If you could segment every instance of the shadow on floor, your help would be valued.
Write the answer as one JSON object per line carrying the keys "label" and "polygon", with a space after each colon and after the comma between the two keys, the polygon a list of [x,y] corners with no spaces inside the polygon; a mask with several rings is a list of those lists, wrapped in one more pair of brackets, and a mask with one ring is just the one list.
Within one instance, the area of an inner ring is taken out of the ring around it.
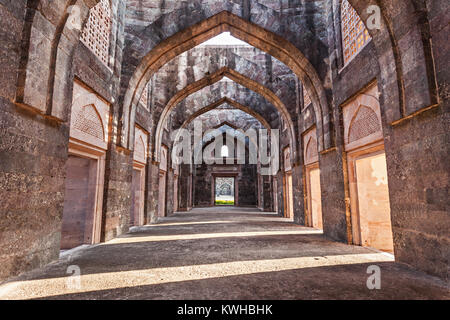
{"label": "shadow on floor", "polygon": [[167,300],[192,299],[206,300],[210,299],[223,300],[235,299],[250,300],[299,300],[322,299],[344,300],[349,299],[449,299],[450,295],[444,286],[433,285],[418,276],[414,271],[394,263],[376,263],[381,269],[381,290],[369,290],[366,283],[368,278],[367,269],[371,264],[358,264],[339,266],[300,269],[277,272],[268,272],[226,277],[218,277],[207,279],[166,283],[95,291],[73,294],[58,295],[44,298],[46,299],[148,299]]}

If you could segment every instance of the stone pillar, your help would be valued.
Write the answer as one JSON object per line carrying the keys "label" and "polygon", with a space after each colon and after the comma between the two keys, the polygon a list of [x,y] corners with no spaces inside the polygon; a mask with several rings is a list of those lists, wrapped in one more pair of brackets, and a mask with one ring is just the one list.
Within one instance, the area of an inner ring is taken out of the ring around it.
{"label": "stone pillar", "polygon": [[212,193],[212,186],[214,178],[211,173],[211,166],[204,164],[201,165],[196,165],[195,170],[193,174],[193,179],[192,184],[194,204],[197,207],[207,207],[212,205],[212,200],[214,196]]}
{"label": "stone pillar", "polygon": [[188,190],[189,194],[188,203],[188,210],[191,210],[193,207],[193,177],[192,170],[191,172],[188,179]]}
{"label": "stone pillar", "polygon": [[293,204],[294,218],[294,222],[301,225],[305,225],[305,214],[304,199],[303,178],[303,174],[302,165],[298,164],[292,167],[292,173],[293,195]]}
{"label": "stone pillar", "polygon": [[148,165],[148,173],[146,183],[146,190],[147,188],[146,197],[146,205],[147,203],[145,215],[147,224],[154,223],[157,221],[157,205],[159,194],[159,162],[151,161]]}
{"label": "stone pillar", "polygon": [[168,174],[167,181],[167,188],[166,201],[167,215],[170,215],[174,213],[174,171],[171,167],[167,174]]}
{"label": "stone pillar", "polygon": [[272,176],[270,176],[264,175],[266,176],[262,176],[263,184],[262,183],[263,189],[263,210],[266,212],[273,212],[273,199]]}
{"label": "stone pillar", "polygon": [[281,170],[280,170],[274,178],[275,180],[276,178],[278,182],[277,183],[278,187],[277,188],[277,193],[278,194],[274,195],[278,197],[278,214],[280,217],[284,217],[285,212],[284,209],[285,204],[284,201],[284,183],[283,174]]}
{"label": "stone pillar", "polygon": [[36,115],[36,120],[27,114],[17,112],[17,106],[0,96],[0,232],[1,236],[0,255],[1,266],[0,271],[0,281],[9,277],[31,269],[40,267],[58,258],[60,249],[61,221],[63,213],[65,190],[65,183],[69,130],[68,126],[51,124]]}
{"label": "stone pillar", "polygon": [[258,209],[263,210],[264,204],[263,182],[263,179],[260,173],[261,166],[258,162],[257,169],[257,184],[256,188],[257,192],[257,205]]}
{"label": "stone pillar", "polygon": [[321,172],[321,186],[322,208],[323,223],[324,235],[334,240],[344,242],[348,242],[347,231],[347,225],[345,195],[345,186],[342,159],[342,157],[338,149],[334,148],[319,155],[319,159]]}
{"label": "stone pillar", "polygon": [[129,226],[131,207],[132,177],[133,160],[132,153],[128,150],[117,147],[112,144],[107,153],[106,161],[104,199],[103,212],[102,242],[110,240],[121,234],[128,232]]}
{"label": "stone pillar", "polygon": [[192,208],[192,178],[191,165],[187,164],[180,164],[179,187],[179,192],[180,196],[179,201],[179,211],[190,211]]}

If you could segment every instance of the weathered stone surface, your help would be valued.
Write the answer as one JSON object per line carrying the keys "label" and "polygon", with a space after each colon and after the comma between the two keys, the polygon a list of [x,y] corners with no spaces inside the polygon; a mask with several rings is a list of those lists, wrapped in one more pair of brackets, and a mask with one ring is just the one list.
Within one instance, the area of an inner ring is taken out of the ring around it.
{"label": "weathered stone surface", "polygon": [[[226,124],[236,129],[263,128],[280,129],[280,158],[285,147],[292,149],[294,222],[305,224],[304,200],[306,195],[302,135],[315,125],[317,129],[324,231],[326,237],[342,242],[351,241],[348,189],[342,107],[376,81],[381,112],[384,148],[386,153],[392,228],[396,260],[448,280],[450,229],[449,206],[449,65],[448,20],[450,5],[446,0],[348,0],[365,23],[369,17],[367,5],[380,5],[382,16],[380,29],[370,29],[371,41],[345,66],[343,57],[339,0],[299,1],[230,1],[197,0],[189,1],[111,1],[111,29],[108,61],[100,61],[94,52],[79,41],[80,31],[67,25],[68,1],[24,1],[0,0],[0,176],[0,242],[1,280],[44,265],[57,258],[60,244],[74,78],[110,105],[108,131],[101,226],[102,242],[128,232],[131,206],[134,133],[135,124],[149,133],[149,153],[145,165],[145,224],[158,222],[160,143],[166,145],[170,155],[173,146],[170,134],[184,125],[192,131],[191,121],[199,118],[208,129]],[[179,211],[188,211],[194,206],[211,206],[213,167],[184,165],[176,169],[169,158],[167,179],[166,212],[172,214],[177,199]],[[279,216],[285,214],[282,170],[274,177],[260,176],[261,165],[243,165],[237,175],[239,204],[273,212],[276,202]],[[196,46],[222,31],[227,31],[254,46]],[[81,24],[87,19],[89,9],[97,4],[97,0],[78,1]],[[138,103],[145,85],[148,89],[147,106]],[[304,89],[313,101],[309,106],[304,105]],[[174,194],[175,170],[178,174],[178,194]]]}

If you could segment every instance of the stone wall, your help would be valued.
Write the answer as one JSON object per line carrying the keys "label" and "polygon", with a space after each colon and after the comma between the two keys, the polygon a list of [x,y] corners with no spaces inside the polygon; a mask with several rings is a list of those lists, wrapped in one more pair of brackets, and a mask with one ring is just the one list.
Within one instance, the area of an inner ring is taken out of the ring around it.
{"label": "stone wall", "polygon": [[[87,48],[78,41],[79,32],[65,27],[62,18],[67,9],[65,0],[50,6],[43,3],[29,1],[26,8],[26,1],[1,1],[0,6],[0,17],[1,51],[0,65],[4,71],[0,77],[0,101],[1,109],[0,126],[1,190],[2,196],[0,233],[2,239],[10,239],[2,243],[1,260],[4,267],[0,274],[0,280],[42,266],[59,257],[61,224],[65,191],[66,164],[69,138],[70,110],[74,77],[83,82],[107,101],[113,101],[118,82],[116,71],[120,73],[121,42],[113,36],[113,49],[117,54],[109,68],[104,66]],[[113,0],[114,11],[113,16],[115,30],[121,27],[120,12],[124,13],[124,7]],[[89,6],[96,5],[95,1],[77,2],[81,9],[81,24],[88,15]],[[126,231],[117,224],[106,234],[110,238]],[[61,38],[55,37],[54,33],[59,28],[63,31]],[[126,207],[127,202],[119,202],[115,205]],[[115,166],[110,162],[109,170]],[[53,52],[57,57],[51,60]],[[108,219],[107,226],[112,224]],[[128,195],[129,189],[124,191]]]}
{"label": "stone wall", "polygon": [[256,181],[256,165],[243,165],[241,170],[241,174],[239,175],[237,180],[238,188],[239,194],[238,192],[239,206],[257,207],[257,195],[258,191]]}
{"label": "stone wall", "polygon": [[59,251],[61,220],[63,210],[65,181],[65,165],[67,158],[69,129],[67,125],[55,123],[40,116],[25,110],[18,109],[16,105],[4,98],[0,97],[0,177],[0,228],[1,240],[0,259],[2,266],[0,273],[0,279],[15,275],[23,271],[43,266],[58,257]]}
{"label": "stone wall", "polygon": [[214,192],[213,188],[214,184],[214,179],[217,177],[231,177],[236,178],[235,183],[236,183],[235,187],[237,191],[237,197],[236,201],[238,206],[251,207],[256,207],[258,190],[257,186],[256,165],[196,165],[193,176],[194,182],[194,207],[208,207],[213,206],[214,196]]}
{"label": "stone wall", "polygon": [[[58,258],[73,85],[75,78],[111,104],[111,126],[107,152],[101,240],[107,240],[128,231],[133,153],[133,132],[136,123],[149,133],[151,155],[147,161],[145,207],[146,222],[155,222],[158,203],[158,146],[155,142],[158,123],[167,102],[185,89],[185,94],[174,106],[175,113],[161,141],[169,146],[171,129],[178,128],[186,117],[191,117],[200,105],[206,107],[231,94],[234,101],[221,101],[230,104],[238,102],[263,117],[272,128],[293,128],[293,137],[286,132],[282,133],[282,147],[289,145],[293,151],[294,218],[297,223],[304,224],[302,134],[315,125],[317,129],[321,174],[324,233],[328,237],[344,242],[350,241],[341,106],[373,82],[378,84],[389,180],[391,211],[396,259],[432,274],[448,279],[449,236],[448,197],[449,110],[448,21],[450,6],[446,0],[349,0],[364,22],[368,19],[367,5],[380,4],[383,19],[379,30],[369,30],[373,40],[348,64],[343,64],[340,29],[339,0],[227,1],[200,0],[186,1],[166,1],[156,6],[150,1],[112,1],[112,23],[110,60],[101,62],[79,39],[80,32],[66,24],[70,1],[16,1],[0,0],[0,200],[1,263],[0,280],[45,264]],[[239,194],[243,204],[257,203],[266,211],[273,210],[273,178],[258,176],[254,167],[243,167]],[[179,188],[180,210],[189,210],[194,203],[206,204],[206,195],[200,192],[209,188],[201,179],[205,173],[185,166],[180,169]],[[258,48],[225,49],[221,48],[193,48],[203,40],[195,32],[219,27],[218,22]],[[82,24],[98,0],[77,0]],[[172,174],[168,173],[168,212],[173,211]],[[283,213],[282,176],[278,173],[278,212]],[[150,79],[148,106],[139,105],[140,95],[147,83]],[[227,75],[240,84],[230,85],[215,81]],[[310,106],[302,105],[304,87],[313,100]],[[261,192],[255,199],[249,192],[255,188]],[[194,37],[188,42],[181,41],[188,36]],[[281,115],[289,115],[287,124]],[[174,50],[169,50],[171,45],[180,45]],[[163,52],[160,60],[153,56]]]}

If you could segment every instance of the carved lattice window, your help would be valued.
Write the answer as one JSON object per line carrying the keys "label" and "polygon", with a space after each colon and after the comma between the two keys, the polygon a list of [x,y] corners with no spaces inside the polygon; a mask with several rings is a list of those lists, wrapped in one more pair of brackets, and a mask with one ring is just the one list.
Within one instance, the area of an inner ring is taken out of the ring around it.
{"label": "carved lattice window", "polygon": [[111,28],[110,7],[109,0],[102,0],[97,5],[90,10],[88,22],[84,28],[81,36],[81,40],[102,62],[106,65],[108,65],[110,36]]}
{"label": "carved lattice window", "polygon": [[341,15],[342,38],[343,44],[344,63],[347,64],[352,58],[356,56],[371,39],[367,29],[357,13],[347,0],[342,0]]}
{"label": "carved lattice window", "polygon": [[382,130],[377,116],[375,112],[371,109],[369,107],[361,106],[351,124],[350,127],[348,142],[350,143],[366,137],[371,135]]}
{"label": "carved lattice window", "polygon": [[104,134],[102,122],[97,112],[96,108],[92,105],[88,105],[83,108],[79,112],[74,120],[73,127],[78,130],[86,134],[94,137],[100,140],[104,140]]}

